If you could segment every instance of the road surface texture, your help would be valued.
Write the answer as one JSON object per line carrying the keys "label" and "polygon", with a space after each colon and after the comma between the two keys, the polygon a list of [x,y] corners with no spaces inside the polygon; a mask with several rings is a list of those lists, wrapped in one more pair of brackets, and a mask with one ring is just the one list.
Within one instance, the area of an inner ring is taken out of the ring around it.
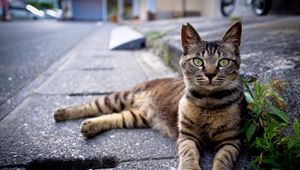
{"label": "road surface texture", "polygon": [[86,36],[96,29],[97,25],[94,23],[86,23],[62,22],[47,20],[42,21],[24,21],[4,22],[0,22],[0,55],[1,53],[0,62],[0,111],[2,112],[0,115],[0,120],[9,110],[3,110],[1,106],[5,103],[9,105],[12,105],[10,98],[17,94],[43,72],[52,64],[59,59],[65,54]]}
{"label": "road surface texture", "polygon": [[[66,169],[79,168],[85,169],[89,168],[132,169],[175,169],[177,165],[175,142],[150,129],[131,129],[111,130],[103,133],[92,139],[87,140],[81,136],[79,127],[82,119],[59,123],[55,123],[52,116],[53,111],[59,107],[72,105],[93,100],[102,95],[112,91],[126,89],[139,82],[160,77],[173,77],[178,75],[164,65],[160,59],[148,51],[143,50],[135,51],[108,51],[109,32],[117,25],[105,24],[84,39],[58,61],[52,65],[39,77],[32,82],[38,85],[27,87],[25,98],[0,122],[0,168],[15,169],[15,168],[58,169],[59,166]],[[299,50],[300,38],[299,17],[270,17],[243,19],[244,30],[241,56],[243,64],[241,70],[257,73],[262,78],[267,78],[271,75],[275,75],[287,81],[288,87],[285,96],[288,102],[289,116],[296,116],[298,112],[299,100],[299,62],[300,54]],[[151,42],[154,48],[165,45],[169,57],[168,61],[177,69],[176,63],[181,54],[179,35],[181,24],[190,21],[206,39],[214,39],[220,36],[230,24],[230,20],[205,18],[188,18],[184,19],[135,24],[130,26],[140,30],[145,34],[150,31],[167,31],[165,36]],[[212,153],[205,152],[202,161],[203,170],[210,169],[212,160]],[[248,158],[242,156],[238,163],[236,169],[252,169]]]}

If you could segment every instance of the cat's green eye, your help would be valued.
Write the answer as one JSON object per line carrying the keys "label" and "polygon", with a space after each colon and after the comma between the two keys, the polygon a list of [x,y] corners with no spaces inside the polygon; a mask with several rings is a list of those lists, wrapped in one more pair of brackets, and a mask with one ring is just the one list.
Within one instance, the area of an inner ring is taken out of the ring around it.
{"label": "cat's green eye", "polygon": [[203,66],[204,63],[202,59],[198,58],[194,58],[193,61],[194,65],[198,67]]}
{"label": "cat's green eye", "polygon": [[228,65],[229,63],[229,59],[223,58],[225,59],[221,59],[219,62],[219,66],[224,67]]}

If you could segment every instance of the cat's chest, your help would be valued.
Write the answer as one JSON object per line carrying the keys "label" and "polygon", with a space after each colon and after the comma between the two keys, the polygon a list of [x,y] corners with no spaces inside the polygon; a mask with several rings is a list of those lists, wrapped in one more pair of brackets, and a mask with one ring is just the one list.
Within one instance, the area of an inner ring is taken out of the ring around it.
{"label": "cat's chest", "polygon": [[180,104],[179,107],[179,113],[181,113],[181,118],[187,117],[193,120],[195,130],[197,130],[200,136],[208,138],[213,138],[214,134],[218,132],[227,130],[234,127],[239,127],[240,121],[240,109],[238,104],[233,104],[229,106],[217,109],[211,110],[213,109],[205,109],[190,101],[185,99],[183,99]]}
{"label": "cat's chest", "polygon": [[200,135],[206,138],[213,138],[214,134],[215,134],[221,131],[224,131],[231,128],[238,126],[240,123],[240,116],[237,110],[234,113],[232,109],[226,110],[228,109],[222,109],[224,110],[214,111],[199,111],[197,121],[198,133],[199,131]]}

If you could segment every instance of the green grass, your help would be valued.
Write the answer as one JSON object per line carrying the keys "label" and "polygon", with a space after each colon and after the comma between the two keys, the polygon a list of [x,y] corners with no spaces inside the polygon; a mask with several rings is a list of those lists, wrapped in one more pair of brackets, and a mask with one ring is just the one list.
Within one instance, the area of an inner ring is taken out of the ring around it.
{"label": "green grass", "polygon": [[146,35],[145,35],[148,40],[153,40],[161,38],[165,36],[169,33],[175,31],[175,29],[167,29],[169,30],[161,31],[157,31],[147,32]]}

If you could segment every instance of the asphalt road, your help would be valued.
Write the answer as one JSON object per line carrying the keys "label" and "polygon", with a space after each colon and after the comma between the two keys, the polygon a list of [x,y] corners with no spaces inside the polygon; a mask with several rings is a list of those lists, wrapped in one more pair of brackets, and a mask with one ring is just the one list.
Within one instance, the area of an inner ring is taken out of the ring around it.
{"label": "asphalt road", "polygon": [[40,20],[38,21],[16,21],[4,23],[0,23],[0,105],[2,104],[11,97],[19,92],[24,87],[36,78],[41,73],[47,69],[50,65],[56,61],[71,49],[83,39],[97,28],[96,23],[82,22],[62,22],[46,20]]}

